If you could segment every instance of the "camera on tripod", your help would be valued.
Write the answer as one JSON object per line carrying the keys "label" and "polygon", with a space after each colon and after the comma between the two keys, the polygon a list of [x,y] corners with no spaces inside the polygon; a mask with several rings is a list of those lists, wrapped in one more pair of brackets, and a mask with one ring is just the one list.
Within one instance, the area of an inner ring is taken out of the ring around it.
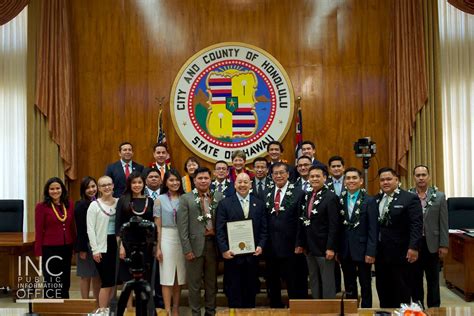
{"label": "camera on tripod", "polygon": [[366,137],[358,139],[358,141],[354,143],[354,150],[357,158],[369,158],[375,155],[376,153],[376,143],[372,141],[370,137]]}
{"label": "camera on tripod", "polygon": [[131,274],[135,277],[136,274],[143,274],[149,267],[150,262],[146,260],[147,255],[153,255],[154,247],[156,243],[157,236],[155,224],[138,216],[133,216],[130,221],[124,224],[121,229],[121,238],[128,255],[125,261],[129,266]]}
{"label": "camera on tripod", "polygon": [[[116,316],[123,316],[128,300],[132,291],[135,293],[136,303],[136,315],[141,316],[154,315],[154,305],[152,300],[150,299],[153,293],[153,289],[148,281],[144,277],[151,269],[152,262],[155,262],[154,253],[157,237],[156,227],[154,223],[137,216],[133,216],[130,221],[122,225],[120,233],[121,239],[127,254],[126,262],[133,277],[133,279],[125,283],[121,294],[118,301],[117,311]],[[154,271],[150,275],[153,283]]]}

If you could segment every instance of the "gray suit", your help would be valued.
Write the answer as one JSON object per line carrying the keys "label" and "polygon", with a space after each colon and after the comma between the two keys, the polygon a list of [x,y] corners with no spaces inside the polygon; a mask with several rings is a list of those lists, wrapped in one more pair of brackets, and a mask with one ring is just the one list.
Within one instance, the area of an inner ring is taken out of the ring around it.
{"label": "gray suit", "polygon": [[[426,273],[427,287],[427,307],[440,307],[439,270],[440,268],[438,250],[442,247],[448,248],[449,244],[448,215],[446,198],[444,193],[439,191],[435,192],[433,188],[429,188],[426,197],[427,204],[423,216],[423,236],[421,244],[419,258],[415,265],[415,284],[412,297],[414,301],[421,301],[424,305],[423,273]],[[411,188],[410,192],[417,194],[415,188]]]}
{"label": "gray suit", "polygon": [[[204,272],[205,302],[206,315],[214,315],[216,306],[217,280],[217,250],[215,237],[205,237],[206,228],[204,223],[199,221],[198,218],[201,214],[199,205],[196,203],[193,191],[180,196],[179,207],[177,213],[177,225],[184,255],[191,252],[197,257],[191,261],[186,261],[186,265],[189,295],[189,304],[193,315],[201,315],[200,292],[202,281],[202,275]],[[223,197],[222,193],[216,192],[213,197],[219,202]],[[212,220],[215,228],[215,214],[212,214]]]}

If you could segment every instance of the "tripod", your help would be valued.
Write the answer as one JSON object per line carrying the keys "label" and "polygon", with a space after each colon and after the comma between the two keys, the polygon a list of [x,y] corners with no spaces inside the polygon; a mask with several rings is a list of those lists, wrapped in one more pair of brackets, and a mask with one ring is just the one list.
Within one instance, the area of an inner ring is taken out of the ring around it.
{"label": "tripod", "polygon": [[150,299],[152,290],[150,285],[147,281],[143,279],[143,273],[137,273],[133,275],[134,279],[129,281],[125,283],[124,287],[118,301],[117,316],[122,316],[126,307],[129,298],[132,291],[132,289],[135,294],[136,300],[136,316],[142,316],[153,315],[153,311],[150,315],[147,312],[148,307],[148,303]]}

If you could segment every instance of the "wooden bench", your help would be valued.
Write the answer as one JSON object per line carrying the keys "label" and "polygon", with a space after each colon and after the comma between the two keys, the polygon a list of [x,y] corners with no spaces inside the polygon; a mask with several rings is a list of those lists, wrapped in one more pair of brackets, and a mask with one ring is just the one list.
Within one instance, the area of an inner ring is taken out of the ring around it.
{"label": "wooden bench", "polygon": [[[339,315],[341,311],[341,303],[339,299],[307,299],[303,300],[290,300],[289,303],[290,316],[305,315],[323,315],[328,314]],[[354,299],[348,299],[344,301],[344,313],[347,315],[358,315],[358,301]]]}
{"label": "wooden bench", "polygon": [[32,303],[32,311],[41,315],[54,316],[52,315],[59,316],[65,315],[70,316],[75,316],[86,315],[96,310],[97,308],[97,304],[95,299],[65,299],[63,303]]}

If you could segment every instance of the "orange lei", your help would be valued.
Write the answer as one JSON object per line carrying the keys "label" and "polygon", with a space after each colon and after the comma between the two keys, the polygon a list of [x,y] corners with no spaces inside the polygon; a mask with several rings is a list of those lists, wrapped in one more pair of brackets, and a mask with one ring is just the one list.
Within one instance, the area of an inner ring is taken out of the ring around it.
{"label": "orange lei", "polygon": [[53,202],[52,204],[51,202],[52,209],[56,216],[58,220],[64,223],[66,221],[67,217],[67,210],[64,205],[62,203],[64,214],[62,218],[56,209]]}

